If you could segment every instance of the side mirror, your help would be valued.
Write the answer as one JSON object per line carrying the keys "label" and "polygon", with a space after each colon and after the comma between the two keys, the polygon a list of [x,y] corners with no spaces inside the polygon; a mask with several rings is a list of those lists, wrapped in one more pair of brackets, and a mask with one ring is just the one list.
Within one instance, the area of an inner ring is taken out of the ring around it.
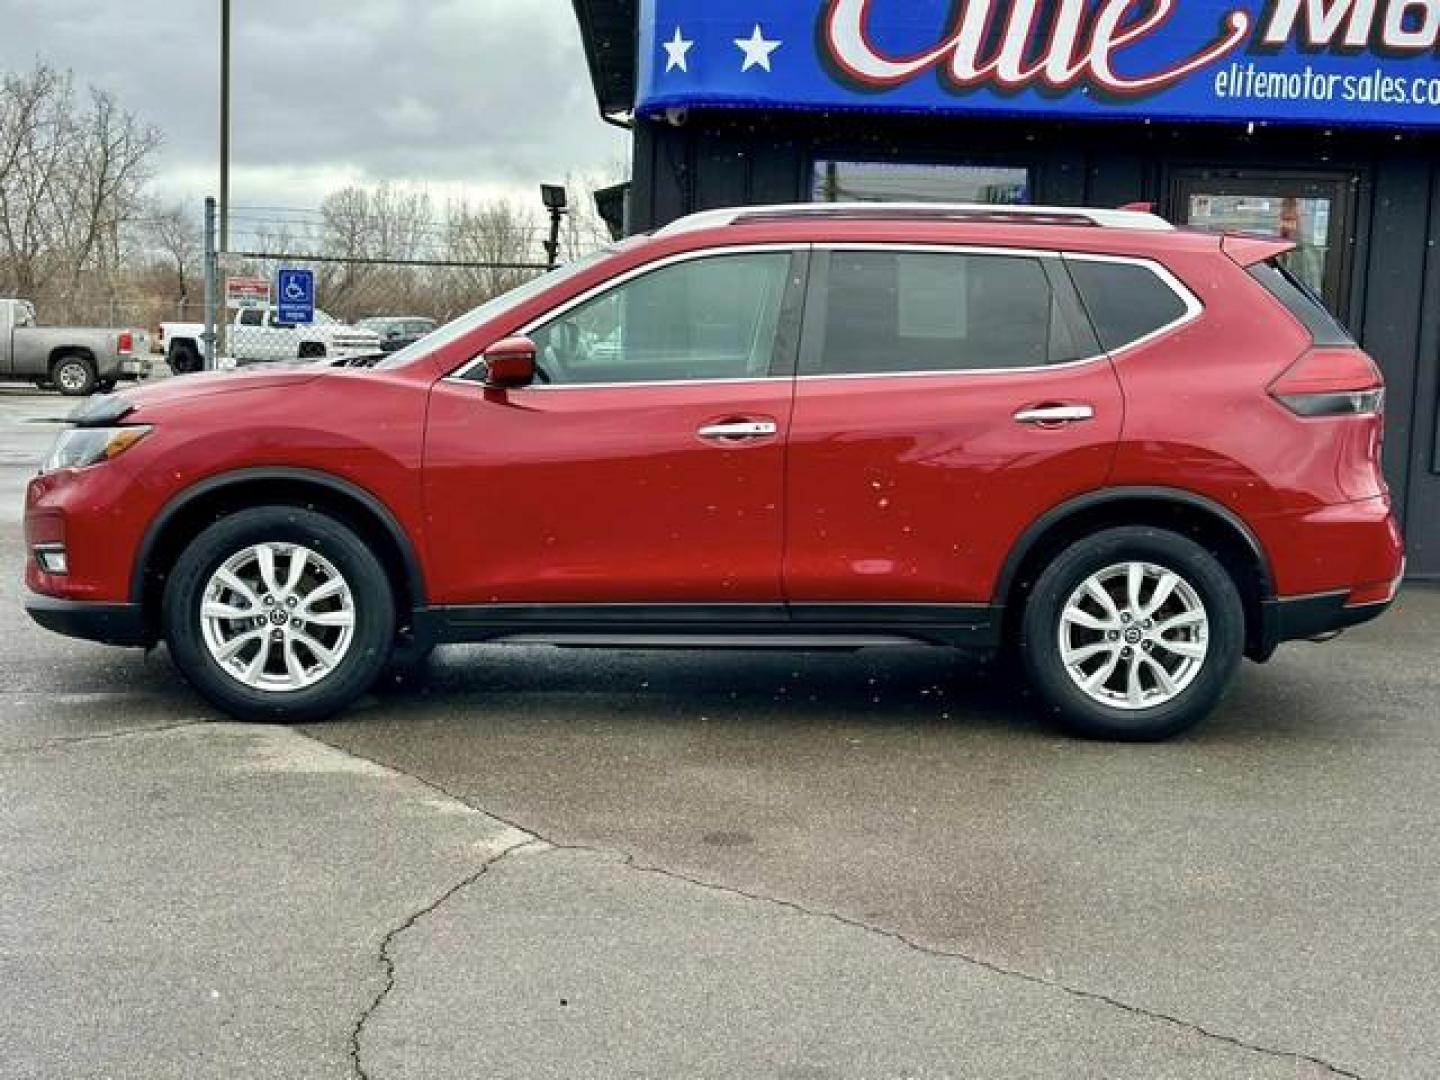
{"label": "side mirror", "polygon": [[486,386],[497,389],[510,389],[528,387],[535,382],[537,370],[537,345],[528,337],[518,336],[501,340],[485,351],[482,358],[486,367]]}

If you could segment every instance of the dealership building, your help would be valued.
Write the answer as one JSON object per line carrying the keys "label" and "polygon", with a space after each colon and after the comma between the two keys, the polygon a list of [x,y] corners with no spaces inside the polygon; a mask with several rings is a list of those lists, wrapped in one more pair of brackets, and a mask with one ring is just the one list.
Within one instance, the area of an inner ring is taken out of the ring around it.
{"label": "dealership building", "polygon": [[643,232],[694,211],[729,205],[856,199],[1115,206],[1148,202],[1176,225],[1277,234],[1297,243],[1289,267],[1320,294],[1382,365],[1390,388],[1386,468],[1409,541],[1413,575],[1440,579],[1440,6],[1440,0],[630,0],[574,0],[601,112],[633,129],[633,171],[624,214],[628,231]]}

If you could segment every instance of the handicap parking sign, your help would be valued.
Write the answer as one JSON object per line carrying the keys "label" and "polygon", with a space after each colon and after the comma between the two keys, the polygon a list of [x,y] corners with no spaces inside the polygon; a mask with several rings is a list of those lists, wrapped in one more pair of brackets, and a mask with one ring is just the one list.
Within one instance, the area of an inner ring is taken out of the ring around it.
{"label": "handicap parking sign", "polygon": [[279,271],[276,293],[278,322],[300,325],[307,325],[314,322],[315,308],[315,280],[313,271],[306,269],[283,269]]}

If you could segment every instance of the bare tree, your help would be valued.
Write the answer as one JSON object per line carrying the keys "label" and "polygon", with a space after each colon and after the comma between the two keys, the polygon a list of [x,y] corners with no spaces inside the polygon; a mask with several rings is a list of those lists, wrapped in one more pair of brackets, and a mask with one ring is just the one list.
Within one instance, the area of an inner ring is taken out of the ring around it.
{"label": "bare tree", "polygon": [[607,169],[593,173],[567,175],[566,182],[570,205],[561,234],[562,260],[569,262],[583,257],[611,243],[609,227],[600,216],[594,197],[597,191],[620,183],[626,174],[625,165],[616,162]]}
{"label": "bare tree", "polygon": [[426,291],[424,276],[414,268],[386,264],[434,258],[437,227],[429,195],[384,184],[372,190],[352,186],[330,194],[321,205],[323,254],[346,261],[323,268],[319,287],[336,314],[349,319],[384,313],[411,313]]}
{"label": "bare tree", "polygon": [[74,309],[88,292],[105,293],[112,289],[123,262],[125,241],[144,212],[143,192],[153,155],[161,141],[160,132],[121,107],[110,94],[92,87],[83,101],[76,98],[73,77],[42,63],[26,74],[0,77],[0,281],[25,294],[49,293],[52,301]]}
{"label": "bare tree", "polygon": [[515,268],[514,264],[536,264],[539,260],[538,252],[540,228],[534,215],[505,199],[476,205],[457,203],[451,205],[447,218],[447,257],[453,261],[482,264],[459,273],[457,283],[464,301],[474,305],[517,287],[532,276],[534,272]]}
{"label": "bare tree", "polygon": [[191,301],[191,291],[202,272],[201,263],[204,245],[201,224],[183,202],[166,206],[152,205],[145,230],[148,243],[172,283],[177,317],[184,318],[185,312]]}

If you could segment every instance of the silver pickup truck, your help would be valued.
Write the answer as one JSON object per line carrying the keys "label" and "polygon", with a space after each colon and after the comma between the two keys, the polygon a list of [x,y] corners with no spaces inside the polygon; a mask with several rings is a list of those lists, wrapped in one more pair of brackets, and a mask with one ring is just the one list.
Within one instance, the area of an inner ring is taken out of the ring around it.
{"label": "silver pickup truck", "polygon": [[63,327],[38,327],[34,305],[22,299],[0,299],[0,382],[34,382],[37,386],[58,388],[65,396],[82,396],[112,390],[118,381],[144,378],[149,372],[149,336],[143,330],[82,329]]}

